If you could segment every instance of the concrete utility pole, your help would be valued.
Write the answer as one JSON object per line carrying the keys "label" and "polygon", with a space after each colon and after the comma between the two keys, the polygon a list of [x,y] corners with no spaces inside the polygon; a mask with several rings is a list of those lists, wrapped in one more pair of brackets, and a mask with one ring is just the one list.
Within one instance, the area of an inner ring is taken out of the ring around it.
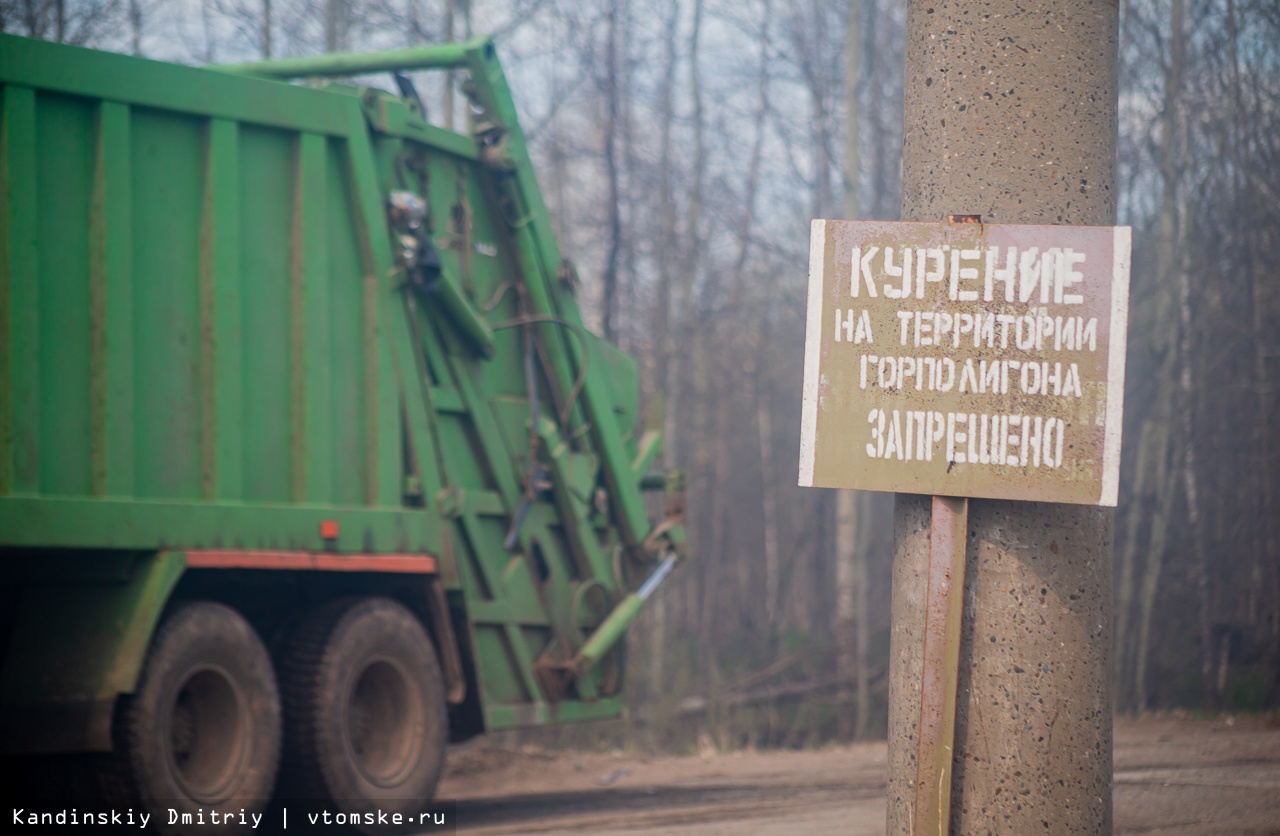
{"label": "concrete utility pole", "polygon": [[[1110,833],[1112,828],[1112,691],[1111,687],[1112,511],[1093,507],[972,499],[970,503],[955,741],[952,762],[950,829],[952,833]],[[908,5],[903,190],[903,219],[938,222],[950,214],[979,214],[985,223],[1114,225],[1116,193],[1118,5],[1116,0],[1075,0],[1030,6],[1013,0],[913,0]],[[929,496],[896,496],[890,688],[888,832],[909,833],[913,827],[930,512]]]}

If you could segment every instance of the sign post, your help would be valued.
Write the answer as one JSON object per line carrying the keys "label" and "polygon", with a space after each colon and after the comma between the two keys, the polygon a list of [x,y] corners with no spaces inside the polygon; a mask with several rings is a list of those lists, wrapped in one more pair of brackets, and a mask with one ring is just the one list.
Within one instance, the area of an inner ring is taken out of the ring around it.
{"label": "sign post", "polygon": [[952,216],[947,224],[815,221],[812,228],[800,471],[800,485],[932,494],[912,821],[916,832],[945,834],[949,825],[966,554],[969,496],[1115,506],[1117,498],[1131,239],[1128,227],[988,226],[974,216]]}
{"label": "sign post", "polygon": [[921,696],[914,808],[914,819],[921,834],[945,834],[949,822],[959,662],[962,628],[968,498],[933,496],[932,501],[925,634],[921,682]]}

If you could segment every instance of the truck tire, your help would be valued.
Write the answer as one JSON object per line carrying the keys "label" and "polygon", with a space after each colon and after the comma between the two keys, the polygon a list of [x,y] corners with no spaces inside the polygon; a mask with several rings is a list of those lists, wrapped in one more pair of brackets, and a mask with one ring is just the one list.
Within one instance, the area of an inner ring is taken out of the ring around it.
{"label": "truck tire", "polygon": [[167,617],[154,637],[134,694],[121,699],[115,722],[116,751],[103,770],[103,792],[110,801],[150,811],[161,832],[182,832],[181,824],[170,826],[171,810],[178,814],[216,811],[250,815],[263,812],[271,798],[277,776],[282,732],[279,693],[269,654],[252,626],[237,611],[218,603],[198,602],[182,604]]}
{"label": "truck tire", "polygon": [[[447,710],[441,674],[433,646],[421,623],[404,605],[387,598],[348,598],[327,603],[303,618],[285,643],[280,668],[285,727],[285,762],[282,772],[283,798],[337,810],[414,816],[427,808],[441,774],[447,741]],[[365,832],[389,832],[387,828],[356,827]]]}

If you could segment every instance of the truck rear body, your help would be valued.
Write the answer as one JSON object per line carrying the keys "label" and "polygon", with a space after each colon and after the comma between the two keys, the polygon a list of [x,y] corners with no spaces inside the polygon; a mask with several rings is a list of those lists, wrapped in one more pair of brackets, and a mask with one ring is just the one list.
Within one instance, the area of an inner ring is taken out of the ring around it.
{"label": "truck rear body", "polygon": [[[657,421],[640,416],[635,362],[585,330],[574,295],[575,271],[558,250],[493,45],[486,39],[354,63],[335,56],[292,68],[287,61],[220,69],[189,68],[0,35],[0,588],[5,655],[0,687],[5,748],[17,752],[110,750],[113,705],[136,688],[154,632],[177,601],[226,603],[250,621],[268,646],[309,610],[341,595],[381,595],[399,600],[421,620],[440,660],[455,740],[483,730],[618,715],[622,674],[619,607],[660,562],[682,551],[678,498],[663,521],[650,520],[641,490],[661,444]],[[254,76],[338,75],[398,67],[451,67],[466,77],[472,115],[466,134],[430,124],[415,97],[335,84],[307,87]]]}

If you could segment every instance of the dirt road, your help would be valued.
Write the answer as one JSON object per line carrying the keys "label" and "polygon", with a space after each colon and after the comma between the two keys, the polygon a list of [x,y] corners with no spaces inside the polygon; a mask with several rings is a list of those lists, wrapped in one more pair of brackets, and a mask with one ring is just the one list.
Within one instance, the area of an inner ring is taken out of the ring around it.
{"label": "dirt road", "polygon": [[[677,758],[500,750],[483,743],[455,751],[438,797],[458,799],[460,834],[677,834],[681,836],[813,834],[880,834],[884,831],[886,745],[880,742],[813,752],[750,752]],[[1152,718],[1116,724],[1114,822],[1118,833],[1210,836],[1280,834],[1280,730],[1255,719],[1209,721],[1169,718]]]}

